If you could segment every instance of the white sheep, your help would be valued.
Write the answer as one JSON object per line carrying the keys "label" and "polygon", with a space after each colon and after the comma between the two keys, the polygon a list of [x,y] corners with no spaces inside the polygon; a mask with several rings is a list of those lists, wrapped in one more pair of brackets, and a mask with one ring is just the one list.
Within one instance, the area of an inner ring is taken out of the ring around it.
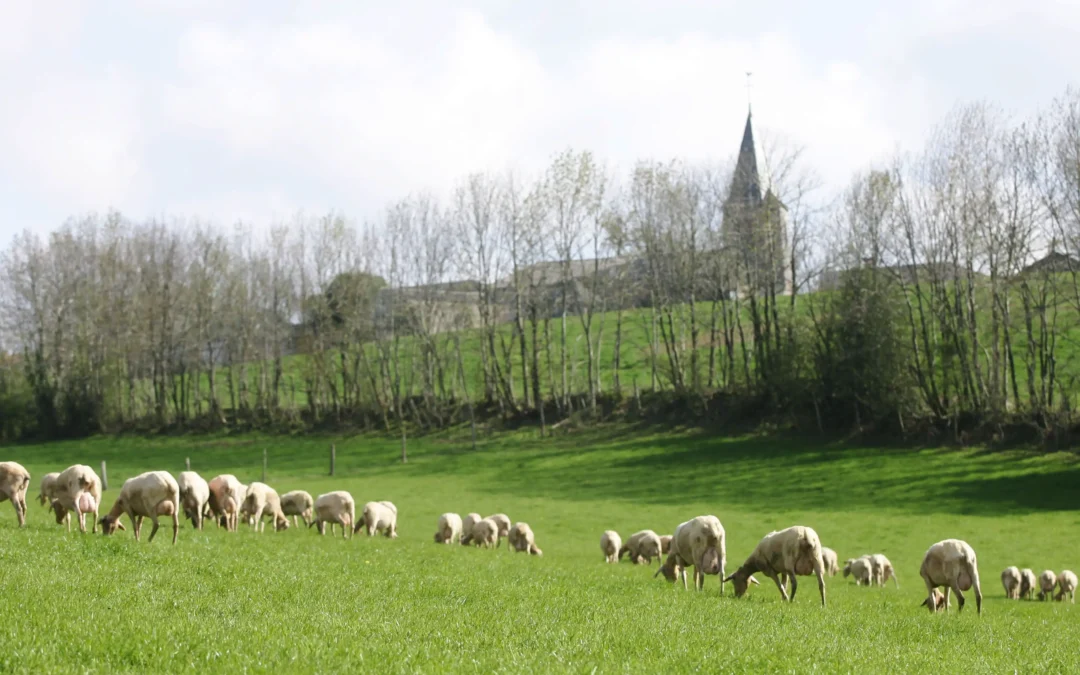
{"label": "white sheep", "polygon": [[439,519],[436,533],[434,538],[436,543],[447,544],[460,543],[462,532],[462,518],[456,513],[449,512],[441,515]]}
{"label": "white sheep", "polygon": [[1061,601],[1067,594],[1074,605],[1075,603],[1075,593],[1078,581],[1076,574],[1069,570],[1063,570],[1057,578],[1057,583],[1059,591],[1055,599]]}
{"label": "white sheep", "polygon": [[511,526],[511,519],[505,514],[500,513],[494,515],[488,516],[488,519],[495,523],[498,528],[498,540],[496,543],[496,547],[500,546],[502,538],[506,538],[508,536]]}
{"label": "white sheep", "polygon": [[123,484],[119,496],[108,514],[101,519],[103,534],[110,535],[118,529],[125,529],[119,520],[120,516],[126,513],[133,524],[135,540],[139,541],[143,517],[151,518],[153,525],[149,539],[151,543],[159,528],[158,516],[170,516],[173,524],[173,535],[172,544],[176,544],[179,525],[180,499],[178,482],[166,471],[150,471],[129,479]]}
{"label": "white sheep", "polygon": [[273,521],[275,531],[280,531],[288,529],[290,523],[287,517],[282,513],[279,494],[272,488],[264,483],[255,481],[249,485],[241,509],[241,515],[248,517],[251,524],[258,532],[265,532],[265,524],[264,517],[269,518]]}
{"label": "white sheep", "polygon": [[284,515],[293,517],[293,524],[298,526],[298,518],[302,520],[306,526],[310,526],[313,515],[313,508],[314,502],[312,496],[307,492],[303,490],[294,490],[281,495],[280,502],[282,511]]}
{"label": "white sheep", "polygon": [[215,477],[209,482],[210,495],[208,505],[219,527],[224,526],[227,531],[236,531],[238,524],[240,506],[246,494],[246,488],[233,474],[223,474]]}
{"label": "white sheep", "polygon": [[822,557],[826,572],[830,576],[834,576],[839,572],[838,559],[838,555],[833,549],[822,546]]}
{"label": "white sheep", "polygon": [[[470,513],[463,519],[461,545],[469,545],[472,541],[472,528],[484,518],[477,513]],[[495,530],[498,530],[497,525]]]}
{"label": "white sheep", "polygon": [[517,522],[510,530],[507,539],[510,546],[517,552],[527,552],[531,555],[542,556],[542,551],[535,545],[535,536],[530,526],[526,523],[522,522]]}
{"label": "white sheep", "polygon": [[940,606],[933,593],[936,588],[944,586],[944,607],[947,612],[950,605],[950,589],[955,593],[959,601],[960,611],[964,608],[965,600],[962,592],[973,588],[976,597],[977,613],[981,615],[982,596],[975,552],[966,542],[956,539],[947,539],[934,544],[927,550],[920,568],[920,575],[924,579],[929,597],[924,603],[932,613],[937,611]]}
{"label": "white sheep", "polygon": [[1033,571],[1029,568],[1020,569],[1021,583],[1019,597],[1031,600],[1034,591],[1038,584],[1037,579]]}
{"label": "white sheep", "polygon": [[490,519],[481,519],[472,526],[471,535],[471,543],[479,547],[486,548],[493,548],[497,546],[498,538],[498,524]]}
{"label": "white sheep", "polygon": [[898,579],[895,570],[892,564],[886,556],[882,554],[873,554],[869,556],[873,569],[873,574],[876,585],[884,586],[891,577],[894,581],[895,587],[899,588]]}
{"label": "white sheep", "polygon": [[843,577],[853,576],[857,585],[870,585],[874,582],[873,564],[869,555],[865,555],[858,558],[848,559],[843,568]]}
{"label": "white sheep", "polygon": [[1015,566],[1009,566],[1002,571],[1001,575],[1001,579],[1006,595],[1006,599],[1019,599],[1022,580],[1020,570]]}
{"label": "white sheep", "polygon": [[10,500],[14,507],[19,527],[25,526],[26,516],[26,504],[25,497],[31,478],[30,474],[21,464],[11,461],[0,462],[0,502]]}
{"label": "white sheep", "polygon": [[1056,575],[1052,570],[1045,570],[1039,577],[1039,581],[1040,591],[1038,595],[1039,600],[1044,600],[1051,597],[1057,582]]}
{"label": "white sheep", "polygon": [[723,596],[726,559],[725,531],[717,517],[710,515],[704,515],[682,523],[675,530],[667,559],[653,577],[663,573],[668,580],[673,582],[681,575],[685,591],[687,585],[686,567],[694,566],[694,588],[701,591],[704,587],[704,575],[720,575],[720,592]]}
{"label": "white sheep", "polygon": [[177,481],[180,491],[181,502],[185,516],[190,519],[195,529],[203,530],[203,515],[210,497],[210,490],[208,482],[194,471],[185,471],[178,474]]}
{"label": "white sheep", "polygon": [[661,549],[661,555],[667,555],[670,551],[671,543],[673,539],[673,535],[660,535]]}
{"label": "white sheep", "polygon": [[51,472],[44,475],[41,480],[38,498],[39,503],[43,506],[49,505],[56,497],[57,480],[59,476],[59,472]]}
{"label": "white sheep", "polygon": [[656,558],[658,563],[662,563],[662,543],[660,537],[652,530],[647,529],[632,534],[619,550],[618,559],[622,559],[624,555],[629,554],[631,562],[638,564],[645,563],[651,565],[652,559]]}
{"label": "white sheep", "polygon": [[330,522],[331,534],[335,523],[342,527],[342,538],[347,538],[352,530],[352,525],[356,522],[355,511],[355,502],[351,494],[346,491],[335,491],[319,495],[314,504],[315,518],[307,527],[316,526],[320,535],[325,535],[325,524]]}
{"label": "white sheep", "polygon": [[[811,527],[793,526],[783,530],[771,532],[764,537],[744,563],[727,580],[734,582],[736,598],[744,595],[754,572],[760,572],[772,579],[776,584],[784,601],[793,600],[797,591],[797,576],[807,576],[813,574],[817,579],[822,606],[826,605],[824,570],[820,540],[816,532]],[[790,599],[785,587],[788,576],[791,582]]]}
{"label": "white sheep", "polygon": [[84,465],[72,465],[59,474],[54,488],[55,498],[52,503],[58,525],[66,521],[70,532],[70,513],[74,512],[78,520],[80,532],[86,533],[86,514],[92,513],[91,531],[96,533],[102,490],[102,484],[100,479],[91,467]]}
{"label": "white sheep", "polygon": [[601,535],[600,545],[601,549],[604,554],[606,563],[618,563],[618,552],[622,545],[621,538],[617,532],[613,530],[607,530]]}
{"label": "white sheep", "polygon": [[368,536],[373,536],[377,533],[382,533],[388,538],[394,538],[398,537],[396,529],[397,509],[395,505],[389,501],[367,502],[363,510],[363,520],[354,526],[354,533],[358,532],[364,526]]}

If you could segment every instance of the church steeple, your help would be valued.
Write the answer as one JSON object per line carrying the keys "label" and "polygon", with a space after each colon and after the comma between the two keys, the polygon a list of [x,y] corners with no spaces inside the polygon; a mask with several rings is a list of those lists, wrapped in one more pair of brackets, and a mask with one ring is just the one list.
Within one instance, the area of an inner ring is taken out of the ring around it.
{"label": "church steeple", "polygon": [[762,189],[761,178],[758,168],[752,122],[752,112],[748,111],[746,122],[731,186],[729,199],[740,201],[746,206],[757,207],[762,203]]}

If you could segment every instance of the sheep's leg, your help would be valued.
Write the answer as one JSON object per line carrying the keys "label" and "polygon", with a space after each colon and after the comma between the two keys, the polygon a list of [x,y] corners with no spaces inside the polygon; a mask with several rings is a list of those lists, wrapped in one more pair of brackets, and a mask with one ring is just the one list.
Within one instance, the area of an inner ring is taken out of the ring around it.
{"label": "sheep's leg", "polygon": [[159,526],[158,517],[156,513],[151,516],[152,525],[152,529],[148,539],[148,543],[152,541],[158,530]]}
{"label": "sheep's leg", "polygon": [[[338,522],[341,526],[343,539],[347,539],[347,533],[349,529],[348,520],[345,516],[339,516]],[[331,530],[333,530],[333,522],[331,525]]]}
{"label": "sheep's leg", "polygon": [[792,574],[789,576],[791,587],[789,599],[793,601],[796,595],[798,583],[797,582],[796,574]]}
{"label": "sheep's leg", "polygon": [[958,612],[962,612],[966,601],[964,596],[958,585],[954,581],[952,588],[957,596],[958,602]]}
{"label": "sheep's leg", "polygon": [[945,608],[946,613],[950,608],[951,603],[950,596],[950,588],[947,584],[944,588]]}
{"label": "sheep's leg", "polygon": [[142,520],[142,516],[134,516],[129,513],[129,517],[133,524],[133,530],[136,541],[140,541],[141,528]]}
{"label": "sheep's leg", "polygon": [[816,575],[823,608],[826,606],[826,595],[825,588],[824,575],[822,570],[817,570]]}
{"label": "sheep's leg", "polygon": [[784,585],[781,580],[781,577],[774,572],[770,571],[768,572],[763,572],[772,579],[778,588],[781,595],[783,601],[788,601],[789,598]]}
{"label": "sheep's leg", "polygon": [[173,533],[172,544],[176,544],[177,540],[179,525],[179,515],[176,511],[172,514],[173,526]]}
{"label": "sheep's leg", "polygon": [[67,530],[70,534],[71,530],[71,513],[69,510],[65,515],[64,519],[67,527]]}
{"label": "sheep's leg", "polygon": [[937,610],[934,594],[935,586],[932,585],[930,581],[924,579],[926,586],[928,594],[928,598],[926,602],[928,608],[931,613],[935,613]]}

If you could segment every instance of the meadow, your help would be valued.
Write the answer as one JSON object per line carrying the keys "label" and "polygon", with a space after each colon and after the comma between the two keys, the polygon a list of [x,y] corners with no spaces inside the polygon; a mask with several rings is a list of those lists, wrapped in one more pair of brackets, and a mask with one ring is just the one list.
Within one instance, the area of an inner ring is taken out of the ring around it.
{"label": "meadow", "polygon": [[[111,506],[124,479],[148,469],[183,470],[186,457],[205,478],[229,471],[245,482],[260,479],[264,449],[268,459],[267,481],[279,491],[348,489],[358,501],[392,499],[399,507],[399,539],[320,537],[312,530],[225,533],[212,525],[200,533],[184,522],[175,548],[167,526],[153,543],[135,542],[129,531],[108,537],[69,533],[32,499],[27,527],[19,530],[9,503],[0,504],[1,672],[177,672],[198,668],[221,672],[867,672],[1076,672],[1080,667],[1080,611],[1074,604],[1006,600],[998,575],[1005,566],[1080,570],[1076,493],[1080,463],[1072,453],[855,447],[784,435],[720,438],[705,433],[608,424],[540,440],[531,429],[486,437],[475,451],[460,428],[410,441],[409,462],[401,465],[399,440],[380,436],[230,436],[112,437],[0,448],[0,458],[22,462],[32,473],[31,498],[42,474],[82,461],[96,468],[107,459],[109,484],[102,511]],[[828,607],[821,608],[812,579],[787,606],[767,578],[742,599],[720,596],[718,579],[709,576],[704,593],[675,588],[644,566],[604,564],[598,538],[609,527],[626,537],[641,528],[669,534],[683,520],[706,513],[718,516],[727,530],[728,571],[734,571],[766,532],[795,524],[810,525],[843,559],[871,552],[885,553],[896,566],[901,587],[862,588],[840,575],[827,579]],[[932,615],[919,605],[927,593],[917,570],[927,547],[948,536],[966,539],[977,552],[985,600],[981,617],[970,602],[964,612]],[[436,520],[445,511],[503,513],[533,526],[543,557],[433,543]],[[329,444],[337,446],[336,476],[328,476]]]}

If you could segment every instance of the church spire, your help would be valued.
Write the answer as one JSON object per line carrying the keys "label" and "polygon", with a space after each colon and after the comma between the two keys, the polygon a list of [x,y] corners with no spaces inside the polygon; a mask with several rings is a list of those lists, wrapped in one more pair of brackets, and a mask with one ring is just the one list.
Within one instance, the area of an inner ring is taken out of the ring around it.
{"label": "church spire", "polygon": [[756,148],[753,131],[752,120],[752,113],[748,111],[746,122],[731,186],[730,198],[742,202],[748,206],[757,206],[761,204],[762,198],[762,189],[756,154]]}

